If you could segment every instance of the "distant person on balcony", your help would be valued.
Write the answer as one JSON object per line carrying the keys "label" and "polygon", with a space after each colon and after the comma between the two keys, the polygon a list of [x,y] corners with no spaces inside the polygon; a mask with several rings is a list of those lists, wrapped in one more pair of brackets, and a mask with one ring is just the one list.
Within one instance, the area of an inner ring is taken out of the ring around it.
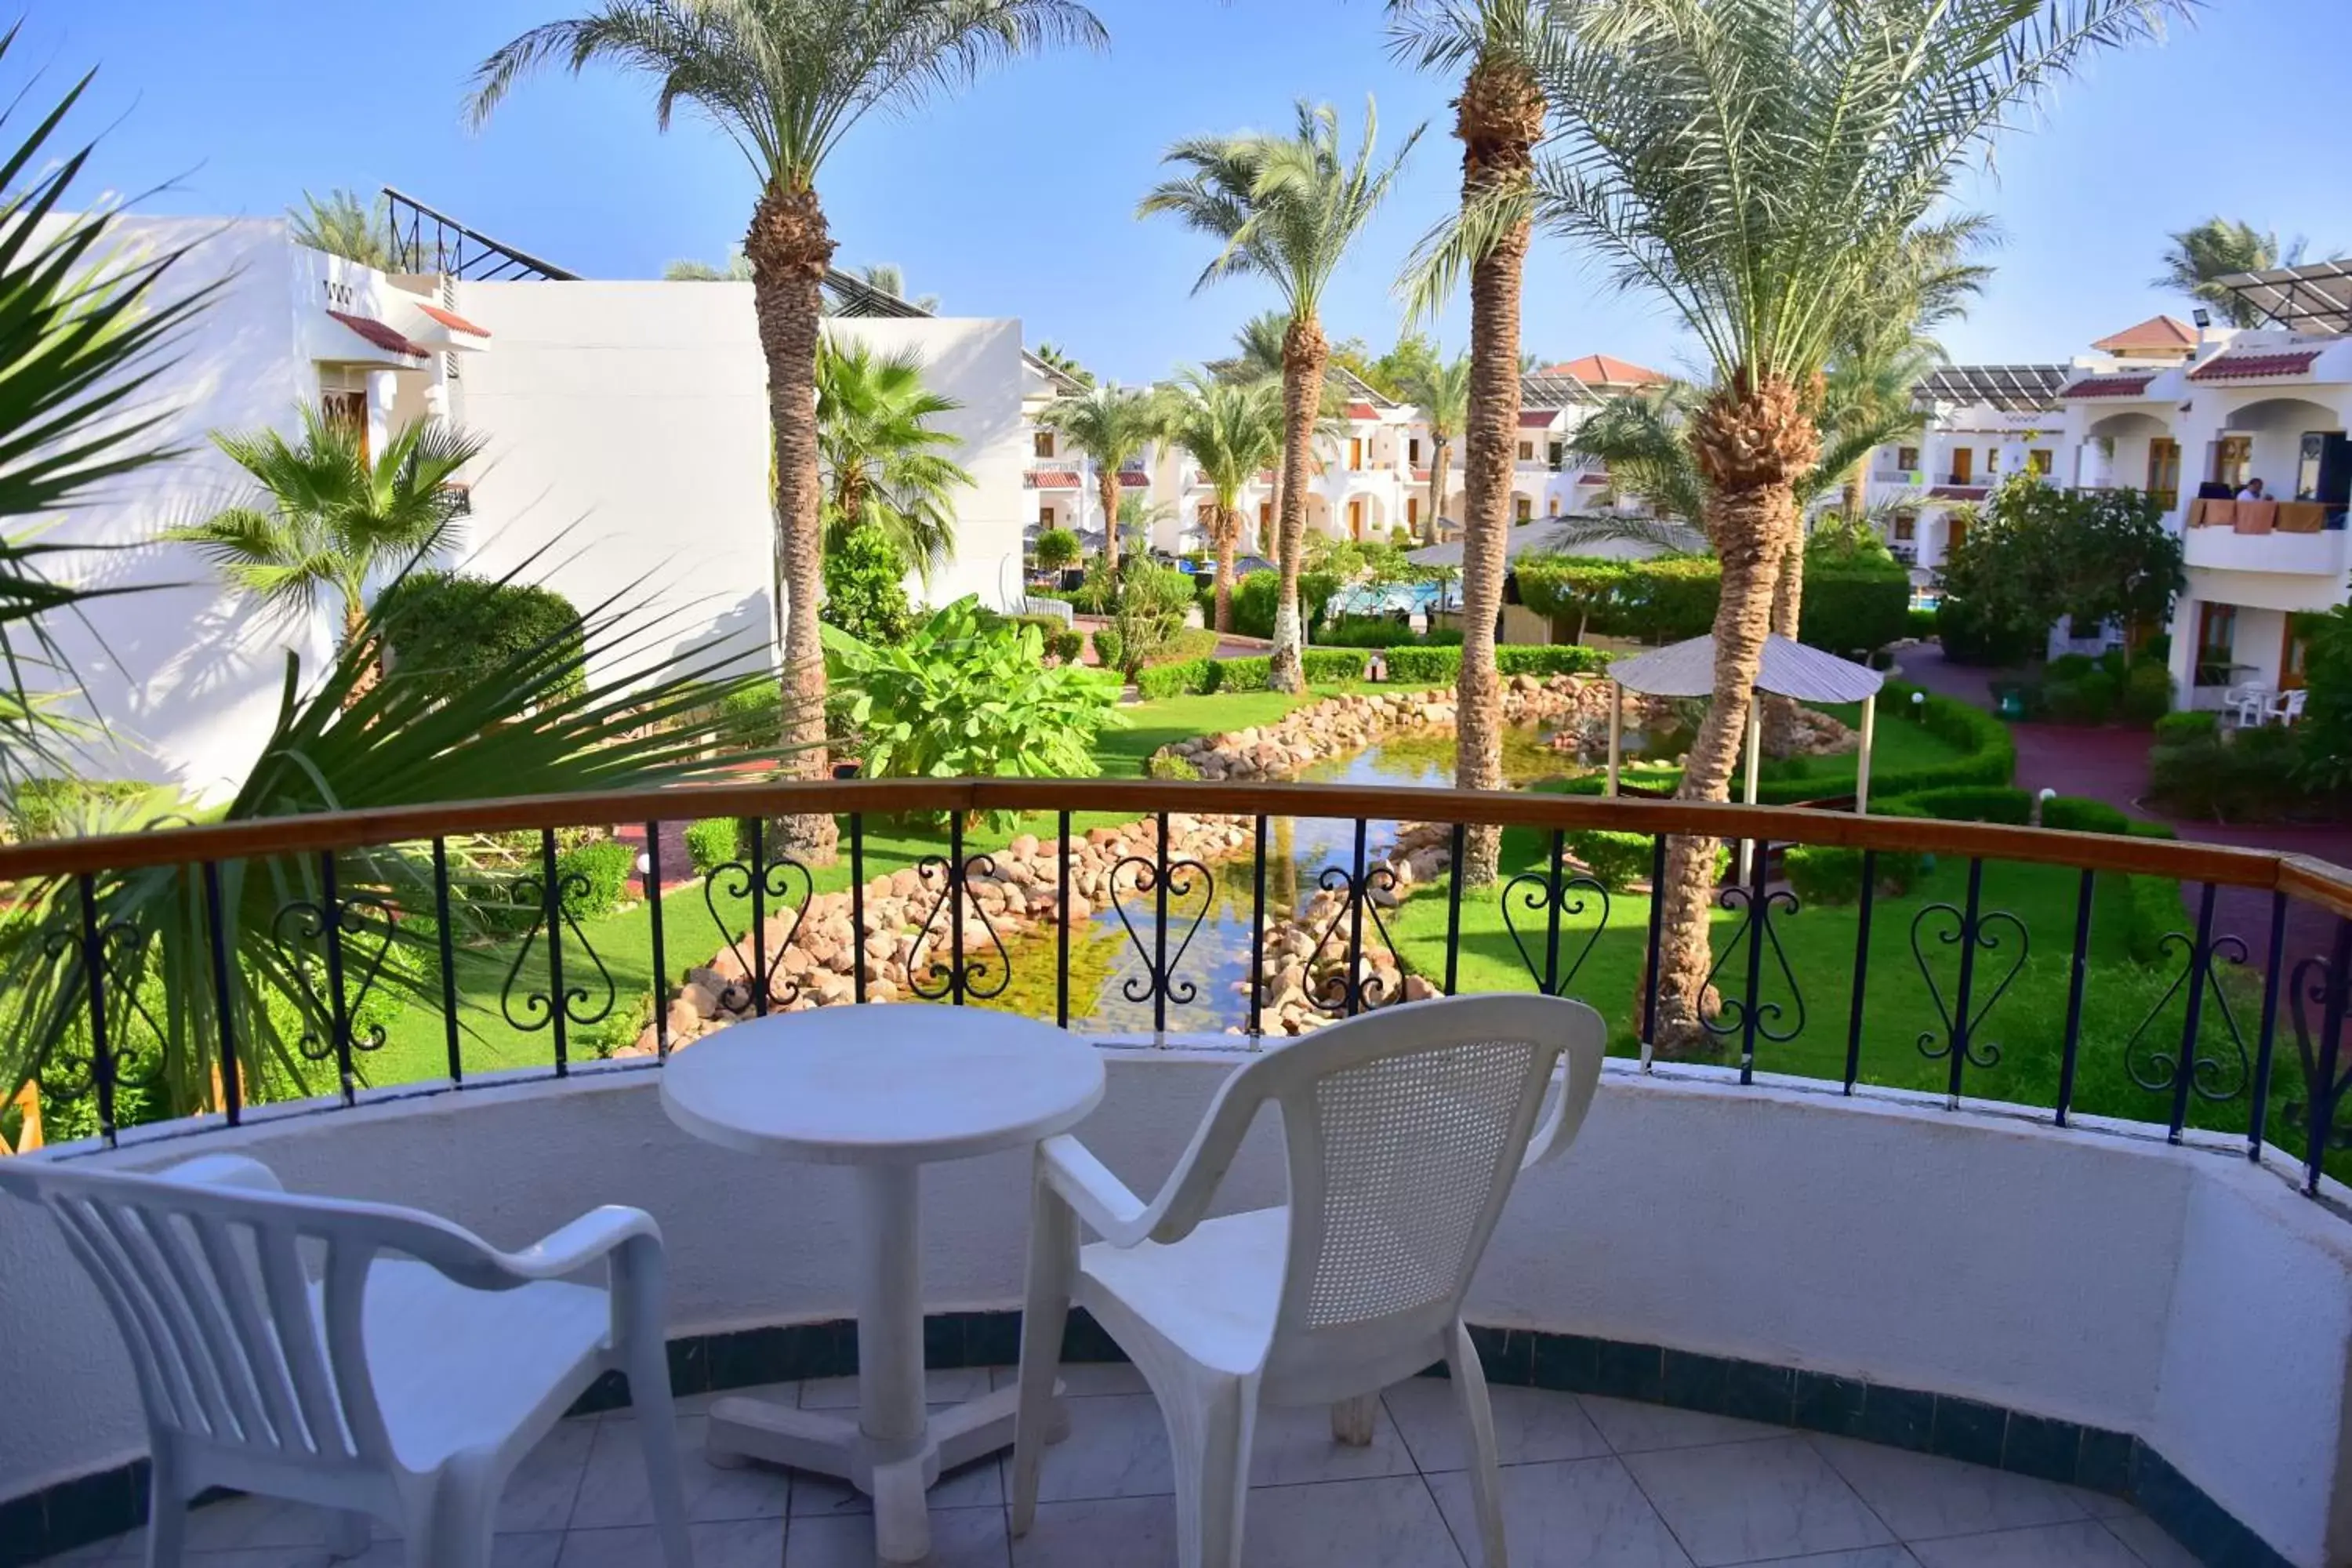
{"label": "distant person on balcony", "polygon": [[2248,500],[2257,501],[2268,499],[2264,493],[2263,481],[2258,477],[2248,479],[2244,487],[2237,492],[2235,499],[2242,501]]}

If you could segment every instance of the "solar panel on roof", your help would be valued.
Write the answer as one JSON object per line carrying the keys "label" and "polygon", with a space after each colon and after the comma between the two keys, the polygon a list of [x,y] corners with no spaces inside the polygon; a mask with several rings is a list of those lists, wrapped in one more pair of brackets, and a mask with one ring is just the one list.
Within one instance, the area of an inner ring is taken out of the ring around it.
{"label": "solar panel on roof", "polygon": [[2325,335],[2342,335],[2352,331],[2352,263],[2334,260],[2225,276],[2216,282],[2264,314],[2273,323],[2291,330]]}

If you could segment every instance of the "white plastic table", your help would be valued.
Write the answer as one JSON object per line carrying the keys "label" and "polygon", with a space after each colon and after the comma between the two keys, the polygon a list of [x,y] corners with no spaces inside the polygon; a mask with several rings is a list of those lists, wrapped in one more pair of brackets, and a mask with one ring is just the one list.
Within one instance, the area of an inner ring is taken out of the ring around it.
{"label": "white plastic table", "polygon": [[1078,1122],[1101,1100],[1106,1077],[1097,1051],[1060,1029],[1009,1015],[975,1009],[896,1004],[822,1008],[740,1024],[697,1041],[670,1058],[661,1073],[664,1108],[675,1123],[699,1139],[741,1152],[855,1167],[859,1191],[857,1303],[860,1407],[856,1422],[737,1395],[713,1405],[707,1445],[715,1459],[751,1458],[840,1477],[873,1497],[878,1555],[887,1563],[919,1562],[929,1551],[926,1492],[940,1474],[1010,1444],[1017,1390],[1007,1388],[931,1416],[924,1402],[919,1196],[920,1166],[1034,1144]]}

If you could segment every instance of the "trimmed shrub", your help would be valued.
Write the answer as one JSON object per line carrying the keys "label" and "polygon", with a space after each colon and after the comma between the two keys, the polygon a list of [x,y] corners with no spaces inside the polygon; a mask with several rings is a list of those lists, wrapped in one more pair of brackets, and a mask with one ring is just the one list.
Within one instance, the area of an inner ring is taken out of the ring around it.
{"label": "trimmed shrub", "polygon": [[1046,571],[1057,571],[1074,564],[1079,560],[1082,552],[1081,542],[1074,531],[1056,528],[1041,531],[1034,546],[1034,556],[1038,568]]}
{"label": "trimmed shrub", "polygon": [[2002,667],[2021,664],[2035,651],[2037,639],[1990,621],[1963,600],[1948,595],[1936,610],[1936,631],[1948,661],[1962,665]]}
{"label": "trimmed shrub", "polygon": [[1809,566],[1804,578],[1800,620],[1800,639],[1808,645],[1842,656],[1877,650],[1911,635],[1910,601],[1911,586],[1907,573],[1891,564],[1884,568]]}
{"label": "trimmed shrub", "polygon": [[1146,762],[1146,775],[1151,779],[1165,781],[1197,782],[1203,777],[1197,764],[1181,757],[1154,755]]}
{"label": "trimmed shrub", "polygon": [[1434,626],[1421,638],[1422,645],[1430,647],[1459,647],[1464,644],[1465,635],[1460,626]]}
{"label": "trimmed shrub", "polygon": [[1147,700],[1162,700],[1182,694],[1206,692],[1216,689],[1216,660],[1192,659],[1153,666],[1139,672],[1136,682],[1140,696]]}
{"label": "trimmed shrub", "polygon": [[2105,802],[2083,797],[2053,796],[2041,803],[2041,826],[2046,828],[2120,836],[2130,833],[2134,822],[2125,812]]}
{"label": "trimmed shrub", "polygon": [[723,745],[746,750],[772,750],[781,745],[782,738],[782,696],[779,689],[763,681],[741,685],[719,699],[719,707],[722,726],[718,737]]}
{"label": "trimmed shrub", "polygon": [[1390,681],[1398,684],[1426,684],[1433,687],[1453,685],[1458,680],[1463,651],[1457,647],[1401,647],[1385,650]]}
{"label": "trimmed shrub", "polygon": [[1588,868],[1595,881],[1612,893],[1622,891],[1633,882],[1650,874],[1654,852],[1651,835],[1595,829],[1570,830],[1565,837],[1567,851]]}
{"label": "trimmed shrub", "polygon": [[2096,667],[2069,677],[2058,677],[2054,660],[2051,678],[2043,683],[2043,698],[2053,717],[2062,723],[2083,725],[2103,724],[2113,715],[2118,693],[2117,683],[2113,676]]}
{"label": "trimmed shrub", "polygon": [[1326,623],[1315,635],[1315,642],[1323,647],[1385,649],[1415,646],[1416,640],[1403,621],[1383,616],[1339,616]]}
{"label": "trimmed shrub", "polygon": [[1912,638],[1924,641],[1935,637],[1938,632],[1938,621],[1937,610],[1915,607],[1907,609],[1906,619],[1906,634]]}
{"label": "trimmed shrub", "polygon": [[[1833,907],[1855,903],[1859,899],[1864,852],[1856,848],[1815,845],[1796,845],[1787,849],[1783,860],[1785,875],[1801,903],[1817,907]],[[1914,851],[1877,851],[1873,868],[1878,891],[1895,897],[1908,891],[1924,871],[1927,856]]]}
{"label": "trimmed shrub", "polygon": [[473,687],[489,679],[510,679],[520,661],[565,668],[566,674],[548,694],[561,699],[586,690],[583,627],[579,611],[564,595],[534,584],[467,576],[447,572],[416,572],[394,582],[377,599],[374,607],[396,671],[454,688]]}
{"label": "trimmed shrub", "polygon": [[1497,673],[1506,677],[1525,674],[1538,676],[1605,673],[1612,658],[1607,651],[1580,645],[1504,645],[1496,649]]}
{"label": "trimmed shrub", "polygon": [[637,851],[628,844],[612,838],[585,843],[557,857],[557,879],[562,887],[562,909],[572,919],[583,920],[607,914],[619,907],[630,891],[635,876]]}
{"label": "trimmed shrub", "polygon": [[1242,658],[1211,661],[1211,683],[1202,690],[1258,691],[1268,689],[1271,660],[1266,655]]}
{"label": "trimmed shrub", "polygon": [[[1519,603],[1572,633],[1633,637],[1665,644],[1706,634],[1712,626],[1720,595],[1720,564],[1713,557],[1664,557],[1636,561],[1591,557],[1563,557],[1523,562],[1512,574]],[[1800,630],[1801,640],[1840,655],[1883,647],[1904,637],[1908,629],[1909,577],[1889,560],[1882,563],[1816,564],[1808,570]]]}
{"label": "trimmed shrub", "polygon": [[[2126,940],[2128,953],[2135,962],[2150,964],[2164,959],[2163,944],[2168,935],[2187,931],[2188,918],[2179,881],[2151,875],[2132,875],[2126,878]],[[2162,823],[2134,821],[2127,826],[2131,837],[2173,839],[2179,837],[2173,828]]]}
{"label": "trimmed shrub", "polygon": [[[1281,584],[1278,572],[1255,572],[1239,578],[1233,591],[1233,625],[1239,635],[1271,639]],[[1301,612],[1310,638],[1323,619],[1328,601],[1340,585],[1338,578],[1329,573],[1306,572],[1301,576],[1299,592]]]}
{"label": "trimmed shrub", "polygon": [[2163,664],[2145,658],[2128,668],[2118,700],[2118,715],[2127,723],[2151,725],[2168,714],[2173,700],[2175,685],[2168,668]]}
{"label": "trimmed shrub", "polygon": [[2025,790],[2006,786],[1977,785],[1952,785],[1909,792],[1890,802],[1940,820],[2027,826],[2032,818],[2033,797]]}
{"label": "trimmed shrub", "polygon": [[689,857],[696,872],[704,874],[736,858],[740,844],[740,824],[736,818],[710,818],[695,821],[687,826],[684,837]]}
{"label": "trimmed shrub", "polygon": [[903,585],[908,565],[898,544],[878,526],[869,523],[854,528],[836,546],[826,551],[821,563],[824,600],[819,611],[820,620],[866,642],[899,642],[912,632],[917,616]]}
{"label": "trimmed shrub", "polygon": [[2167,714],[2154,721],[2155,739],[2158,744],[2175,744],[2202,739],[2218,737],[2221,715],[2211,710],[2189,710]]}
{"label": "trimmed shrub", "polygon": [[1363,679],[1368,668],[1370,656],[1367,650],[1308,647],[1304,650],[1302,670],[1308,685],[1325,684]]}

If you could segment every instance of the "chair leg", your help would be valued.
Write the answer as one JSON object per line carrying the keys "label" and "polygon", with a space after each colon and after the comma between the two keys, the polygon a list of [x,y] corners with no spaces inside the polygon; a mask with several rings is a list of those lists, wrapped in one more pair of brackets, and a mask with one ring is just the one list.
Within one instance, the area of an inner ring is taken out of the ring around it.
{"label": "chair leg", "polygon": [[372,1518],[367,1513],[354,1510],[337,1510],[330,1526],[328,1553],[331,1559],[341,1560],[360,1556],[369,1550],[372,1535]]}
{"label": "chair leg", "polygon": [[1453,1328],[1448,1366],[1460,1413],[1470,1436],[1471,1458],[1469,1475],[1479,1527],[1484,1568],[1507,1568],[1497,1445],[1490,1399],[1476,1350],[1465,1326],[1457,1321]]}
{"label": "chair leg", "polygon": [[611,1287],[619,1296],[615,1316],[625,1373],[641,1442],[658,1542],[667,1568],[693,1568],[688,1535],[682,1469],[664,1331],[667,1320],[665,1260],[658,1248],[642,1247],[628,1254],[625,1267],[614,1270]]}
{"label": "chair leg", "polygon": [[423,1507],[412,1510],[406,1532],[407,1568],[489,1568],[497,1506],[504,1477],[493,1473],[481,1454],[463,1454],[448,1461],[424,1489]]}
{"label": "chair leg", "polygon": [[1351,1447],[1369,1447],[1373,1441],[1379,1394],[1370,1394],[1335,1403],[1330,1408],[1331,1430],[1335,1441]]}
{"label": "chair leg", "polygon": [[184,1557],[187,1499],[171,1439],[165,1437],[152,1444],[151,1478],[146,1558],[147,1568],[180,1568]]}
{"label": "chair leg", "polygon": [[1163,1389],[1154,1381],[1170,1429],[1177,1512],[1179,1568],[1240,1568],[1258,1379],[1204,1373],[1189,1367]]}
{"label": "chair leg", "polygon": [[1076,1270],[1077,1245],[1075,1215],[1060,1197],[1039,1181],[1034,1189],[1027,1285],[1024,1298],[1009,1525],[1013,1535],[1025,1534],[1034,1521],[1044,1449],[1055,1436],[1055,1390],[1061,1347]]}

